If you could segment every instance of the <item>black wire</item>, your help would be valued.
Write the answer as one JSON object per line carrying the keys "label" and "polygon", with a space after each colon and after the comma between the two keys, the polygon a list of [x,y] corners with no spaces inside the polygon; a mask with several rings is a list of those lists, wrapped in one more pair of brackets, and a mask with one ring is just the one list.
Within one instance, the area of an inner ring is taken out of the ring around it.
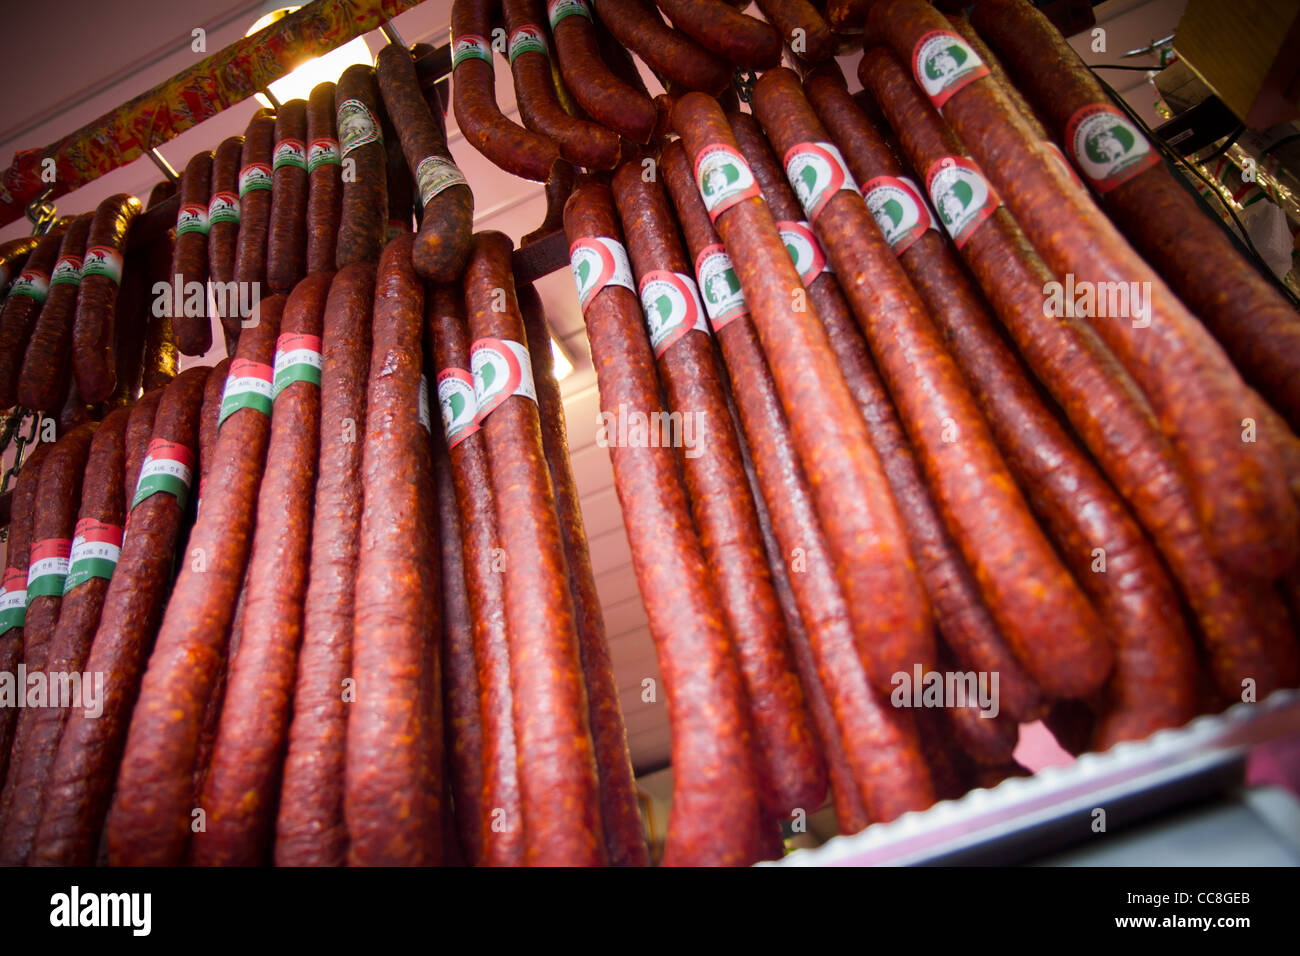
{"label": "black wire", "polygon": [[[1192,174],[1217,196],[1218,192],[1215,184],[1190,162],[1174,149],[1161,137],[1152,130],[1138,114],[1102,78],[1096,77],[1099,83],[1116,104],[1148,137],[1166,157]],[[1230,216],[1240,232],[1241,237],[1258,264],[1267,271],[1268,275],[1273,276],[1272,270],[1259,252],[1244,225],[1229,202],[1221,202],[1223,206]],[[1300,301],[1285,283],[1276,282],[1296,307],[1300,308]]]}
{"label": "black wire", "polygon": [[1229,149],[1235,144],[1246,128],[1244,124],[1238,124],[1223,144],[1218,147],[1210,154],[1198,160],[1198,164],[1205,164],[1217,159],[1226,154]]}

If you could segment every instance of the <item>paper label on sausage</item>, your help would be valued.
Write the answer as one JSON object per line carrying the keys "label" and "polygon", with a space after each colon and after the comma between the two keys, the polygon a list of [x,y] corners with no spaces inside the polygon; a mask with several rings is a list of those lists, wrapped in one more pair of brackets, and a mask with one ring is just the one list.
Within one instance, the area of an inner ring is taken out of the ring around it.
{"label": "paper label on sausage", "polygon": [[525,24],[516,28],[510,35],[508,41],[508,60],[512,65],[517,56],[527,52],[538,52],[549,57],[549,53],[545,31],[537,25],[531,24]]}
{"label": "paper label on sausage", "polygon": [[1050,140],[1042,140],[1037,144],[1038,148],[1048,156],[1053,162],[1057,164],[1074,184],[1086,191],[1087,187],[1056,143]]}
{"label": "paper label on sausage", "polygon": [[916,186],[909,178],[881,176],[869,180],[863,187],[864,199],[883,235],[896,256],[900,256],[929,229],[938,229],[938,225],[931,214],[927,203]]}
{"label": "paper label on sausage", "polygon": [[356,149],[374,142],[383,142],[380,127],[374,116],[362,101],[355,99],[348,99],[339,104],[336,113],[336,125],[343,158]]}
{"label": "paper label on sausage", "polygon": [[192,233],[208,234],[210,226],[208,207],[202,204],[185,204],[180,207],[175,230],[176,236]]}
{"label": "paper label on sausage", "polygon": [[270,165],[265,163],[251,163],[240,170],[238,182],[238,191],[240,199],[254,190],[272,190],[272,171]]}
{"label": "paper label on sausage", "polygon": [[723,245],[713,244],[701,250],[696,259],[695,268],[705,308],[714,332],[718,332],[732,321],[748,313],[739,279],[732,262]]}
{"label": "paper label on sausage", "polygon": [[331,138],[317,138],[309,144],[307,154],[307,169],[309,173],[324,165],[341,165],[340,147],[338,141]]}
{"label": "paper label on sausage", "polygon": [[29,607],[32,600],[41,596],[61,597],[63,593],[64,581],[68,571],[71,540],[63,538],[48,538],[32,544],[30,550],[30,562],[26,586],[26,600]]}
{"label": "paper label on sausage", "polygon": [[583,0],[548,0],[547,7],[548,18],[552,29],[562,20],[571,15],[579,15],[591,20],[591,14]]}
{"label": "paper label on sausage", "polygon": [[81,279],[82,257],[74,255],[60,257],[51,273],[50,286],[61,284],[79,285]]}
{"label": "paper label on sausage", "polygon": [[492,66],[492,60],[491,48],[486,38],[478,35],[466,34],[455,38],[452,45],[452,64],[453,70],[461,63],[469,59],[480,59]]}
{"label": "paper label on sausage", "polygon": [[26,603],[26,572],[9,566],[4,572],[2,589],[0,589],[0,636],[12,628],[24,627]]}
{"label": "paper label on sausage", "polygon": [[580,307],[584,314],[591,302],[601,290],[610,285],[617,285],[636,293],[632,270],[626,250],[619,241],[606,237],[588,237],[574,242],[570,249],[571,268],[575,281]]}
{"label": "paper label on sausage", "polygon": [[278,337],[274,359],[272,400],[276,398],[285,388],[296,382],[308,382],[320,387],[323,361],[320,336],[300,333],[284,333]]}
{"label": "paper label on sausage", "polygon": [[427,376],[422,373],[420,377],[418,396],[418,418],[427,433],[431,434],[431,418],[429,402],[429,389]]}
{"label": "paper label on sausage", "polygon": [[481,338],[472,344],[470,357],[477,408],[476,421],[481,424],[489,414],[513,395],[519,395],[537,402],[529,353],[525,346],[517,342],[494,338]]}
{"label": "paper label on sausage", "polygon": [[697,330],[709,334],[710,330],[703,305],[694,281],[690,276],[664,270],[652,270],[642,277],[639,292],[651,345],[656,359],[691,330]]}
{"label": "paper label on sausage", "polygon": [[176,498],[179,505],[183,510],[186,504],[191,483],[194,454],[188,446],[161,438],[155,438],[150,441],[145,460],[142,465],[131,505],[132,510],[147,498],[160,492],[166,492]]}
{"label": "paper label on sausage", "polygon": [[1097,193],[1104,194],[1161,161],[1146,138],[1119,109],[1110,104],[1097,103],[1082,107],[1073,114],[1067,123],[1065,140],[1084,178]]}
{"label": "paper label on sausage", "polygon": [[444,433],[449,448],[453,448],[470,435],[479,430],[480,426],[476,421],[478,410],[474,387],[474,378],[468,370],[453,367],[442,370],[437,376],[436,387]]}
{"label": "paper label on sausage", "polygon": [[300,140],[289,138],[277,142],[274,147],[272,167],[273,171],[286,166],[296,167],[305,170],[307,166],[307,152],[306,145]]}
{"label": "paper label on sausage", "polygon": [[38,303],[43,303],[48,295],[51,277],[42,272],[31,269],[25,269],[15,279],[9,291],[9,295],[22,295],[32,298]]}
{"label": "paper label on sausage", "polygon": [[959,249],[978,228],[1001,204],[1000,198],[984,177],[976,164],[967,158],[950,156],[936,161],[927,174],[927,189],[941,221]]}
{"label": "paper label on sausage", "polygon": [[468,185],[462,173],[454,162],[441,156],[432,155],[425,158],[417,166],[415,175],[422,206],[426,205],[436,196],[446,189],[458,185]]}
{"label": "paper label on sausage", "polygon": [[69,555],[69,569],[64,584],[63,595],[94,577],[110,579],[119,560],[124,528],[91,518],[85,518],[77,521]]}
{"label": "paper label on sausage", "polygon": [[941,108],[955,93],[976,80],[989,75],[989,70],[978,55],[959,34],[945,30],[935,30],[927,33],[920,38],[914,48],[912,63],[914,77],[925,92],[936,109]]}
{"label": "paper label on sausage", "polygon": [[857,185],[846,165],[842,155],[836,145],[826,142],[807,142],[795,144],[785,153],[784,164],[787,177],[810,221],[815,222],[818,216],[840,189],[857,190]]}
{"label": "paper label on sausage", "polygon": [[711,220],[715,222],[722,213],[731,207],[749,198],[759,197],[761,193],[750,168],[739,152],[724,144],[718,143],[705,147],[697,157],[694,170],[696,183]]}
{"label": "paper label on sausage", "polygon": [[805,287],[808,286],[824,272],[832,272],[824,252],[820,244],[808,223],[795,221],[777,221],[776,226]]}
{"label": "paper label on sausage", "polygon": [[208,214],[209,228],[213,225],[224,222],[238,224],[240,220],[240,214],[239,197],[234,193],[227,191],[221,191],[216,193],[211,197],[208,208]]}
{"label": "paper label on sausage", "polygon": [[81,277],[84,281],[87,276],[97,275],[109,278],[120,286],[123,266],[123,256],[119,251],[107,246],[95,246],[86,250],[81,270]]}
{"label": "paper label on sausage", "polygon": [[219,413],[219,426],[234,412],[244,408],[252,408],[269,416],[271,412],[273,392],[273,369],[270,365],[254,362],[245,358],[236,358],[230,365]]}

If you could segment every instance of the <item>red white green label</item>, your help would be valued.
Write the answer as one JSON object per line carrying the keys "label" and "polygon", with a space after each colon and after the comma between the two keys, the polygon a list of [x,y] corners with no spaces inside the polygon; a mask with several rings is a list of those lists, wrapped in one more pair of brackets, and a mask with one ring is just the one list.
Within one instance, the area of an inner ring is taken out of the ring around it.
{"label": "red white green label", "polygon": [[32,298],[38,303],[43,303],[47,297],[51,280],[49,276],[42,272],[31,269],[24,269],[14,281],[9,291],[9,295],[22,295]]}
{"label": "red white green label", "polygon": [[705,147],[697,157],[694,168],[696,183],[711,220],[715,222],[724,211],[747,199],[760,196],[760,190],[746,161],[736,150],[724,144],[718,143]]}
{"label": "red white green label", "polygon": [[436,382],[437,396],[440,407],[444,433],[449,448],[453,448],[480,428],[477,422],[478,409],[473,376],[467,370],[451,367],[439,372]]}
{"label": "red white green label", "polygon": [[748,314],[741,285],[733,264],[723,245],[715,244],[702,249],[696,259],[695,268],[701,294],[710,323],[715,333],[736,319]]}
{"label": "red white green label", "polygon": [[693,279],[686,275],[663,270],[653,270],[643,275],[640,286],[640,297],[651,345],[656,359],[693,329],[709,334],[705,311]]}
{"label": "red white green label", "polygon": [[489,414],[513,395],[519,395],[537,402],[528,349],[518,342],[494,338],[482,338],[473,343],[470,357],[477,407],[476,420],[481,424]]}
{"label": "red white green label", "polygon": [[936,108],[941,108],[955,93],[976,80],[989,75],[989,70],[978,55],[960,35],[947,30],[935,30],[927,33],[920,38],[914,48],[912,63],[914,77]]}
{"label": "red white green label", "polygon": [[429,401],[429,389],[427,376],[422,373],[420,377],[418,395],[418,418],[427,433],[431,433],[431,419]]}
{"label": "red white green label", "polygon": [[68,572],[69,556],[72,543],[70,539],[60,538],[48,538],[32,544],[30,551],[30,562],[26,586],[26,599],[29,606],[33,599],[42,596],[62,597],[64,580]]}
{"label": "red white green label", "polygon": [[574,277],[581,310],[585,313],[591,302],[601,290],[610,285],[622,286],[632,292],[636,292],[631,266],[625,248],[616,240],[606,237],[589,237],[578,240],[571,245],[570,251],[571,269]]}
{"label": "red white green label", "polygon": [[809,285],[824,272],[832,272],[820,244],[808,223],[795,221],[778,221],[776,225],[781,238],[787,249],[805,287]]}
{"label": "red white green label", "polygon": [[312,141],[309,145],[307,155],[307,168],[309,173],[324,165],[341,165],[340,147],[337,140],[330,138],[319,138]]}
{"label": "red white green label", "polygon": [[480,59],[486,62],[491,66],[492,61],[490,44],[483,36],[468,34],[454,38],[452,49],[452,61],[453,69],[461,63],[469,59]]}
{"label": "red white green label", "polygon": [[230,365],[219,413],[219,425],[239,409],[251,408],[269,416],[271,412],[273,385],[273,369],[270,365],[255,362],[245,358],[236,358]]}
{"label": "red white green label", "polygon": [[896,255],[900,256],[929,229],[939,228],[919,190],[911,180],[902,177],[880,176],[869,180],[863,187],[864,198],[883,235]]}
{"label": "red white green label", "polygon": [[161,438],[153,438],[149,444],[145,460],[142,465],[131,505],[132,510],[148,497],[160,492],[166,492],[176,498],[181,508],[185,506],[191,484],[194,455],[188,446]]}
{"label": "red white green label", "polygon": [[273,171],[285,166],[295,167],[306,170],[307,166],[307,151],[306,146],[301,140],[289,138],[277,142],[274,148],[272,165]]}
{"label": "red white green label", "polygon": [[26,602],[26,572],[17,568],[9,567],[4,572],[2,588],[0,592],[0,635],[13,628],[23,627],[25,618]]}
{"label": "red white green label", "polygon": [[1083,107],[1076,111],[1067,123],[1065,140],[1085,180],[1099,193],[1104,194],[1161,161],[1144,136],[1114,105],[1098,103]]}
{"label": "red white green label", "polygon": [[377,141],[383,141],[378,122],[363,102],[356,99],[348,99],[339,104],[336,113],[336,128],[338,133],[342,156],[346,157],[353,150]]}
{"label": "red white green label", "polygon": [[75,529],[69,556],[69,568],[63,591],[65,595],[81,584],[95,577],[110,579],[119,560],[123,536],[123,528],[90,518],[85,518],[78,521]]}
{"label": "red white green label", "polygon": [[206,235],[209,231],[209,220],[208,207],[203,204],[185,204],[180,207],[175,230],[177,236],[189,233],[200,233]]}
{"label": "red white green label", "polygon": [[949,157],[935,161],[927,174],[927,189],[941,221],[957,246],[961,248],[978,227],[1001,205],[1000,199],[974,162],[964,157]]}
{"label": "red white green label", "polygon": [[270,165],[263,163],[252,163],[242,168],[239,175],[238,188],[240,198],[255,190],[270,190],[272,186],[272,171]]}
{"label": "red white green label", "polygon": [[422,206],[426,205],[436,196],[448,188],[458,185],[468,185],[462,173],[452,160],[434,154],[425,158],[417,166],[415,176],[421,199]]}
{"label": "red white green label", "polygon": [[516,28],[510,35],[508,41],[508,60],[512,65],[517,56],[527,52],[538,52],[549,57],[549,52],[545,32],[539,26],[532,24],[525,24]]}
{"label": "red white green label", "polygon": [[591,20],[591,14],[583,0],[548,0],[547,11],[550,24],[553,30],[561,20],[570,15],[579,15]]}
{"label": "red white green label", "polygon": [[288,386],[296,382],[307,382],[319,386],[321,382],[321,373],[323,362],[321,350],[321,340],[319,336],[300,333],[285,333],[278,336],[273,368],[273,400]]}
{"label": "red white green label", "polygon": [[240,220],[240,214],[239,197],[234,193],[227,191],[221,191],[216,193],[211,197],[208,208],[208,216],[209,226],[224,222],[238,224]]}
{"label": "red white green label", "polygon": [[82,257],[74,255],[68,255],[59,258],[51,274],[50,286],[61,284],[79,285],[81,279]]}
{"label": "red white green label", "polygon": [[841,188],[857,191],[857,185],[846,165],[841,153],[835,145],[825,142],[808,142],[794,145],[786,152],[784,162],[787,177],[795,191],[810,221],[815,222],[819,214]]}
{"label": "red white green label", "polygon": [[120,252],[108,246],[95,246],[86,250],[83,261],[81,272],[82,280],[89,276],[96,275],[107,277],[120,286],[123,266],[123,258]]}

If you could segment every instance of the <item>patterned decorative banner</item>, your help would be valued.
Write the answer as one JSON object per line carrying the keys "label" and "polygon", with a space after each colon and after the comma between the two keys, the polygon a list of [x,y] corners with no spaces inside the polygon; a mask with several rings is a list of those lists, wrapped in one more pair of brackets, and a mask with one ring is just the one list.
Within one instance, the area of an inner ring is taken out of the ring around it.
{"label": "patterned decorative banner", "polygon": [[422,0],[314,0],[253,35],[240,40],[47,147],[18,151],[10,168],[0,174],[0,226],[16,220],[47,185],[40,180],[41,160],[54,156],[58,174],[53,196],[62,195],[138,158],[144,153],[263,89],[301,64],[380,26]]}

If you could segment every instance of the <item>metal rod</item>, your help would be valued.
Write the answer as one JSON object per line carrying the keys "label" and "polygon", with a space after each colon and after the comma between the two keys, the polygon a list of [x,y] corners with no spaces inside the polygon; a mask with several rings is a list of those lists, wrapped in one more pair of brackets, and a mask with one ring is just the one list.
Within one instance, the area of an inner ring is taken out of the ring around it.
{"label": "metal rod", "polygon": [[259,91],[264,96],[268,99],[275,111],[280,111],[282,107],[281,103],[271,91],[268,84],[268,87]]}
{"label": "metal rod", "polygon": [[381,32],[386,36],[391,43],[405,48],[405,43],[398,32],[393,25],[391,21],[383,24],[380,28]]}
{"label": "metal rod", "polygon": [[179,178],[178,173],[162,155],[156,147],[149,149],[146,154],[162,172],[168,180],[175,184]]}

